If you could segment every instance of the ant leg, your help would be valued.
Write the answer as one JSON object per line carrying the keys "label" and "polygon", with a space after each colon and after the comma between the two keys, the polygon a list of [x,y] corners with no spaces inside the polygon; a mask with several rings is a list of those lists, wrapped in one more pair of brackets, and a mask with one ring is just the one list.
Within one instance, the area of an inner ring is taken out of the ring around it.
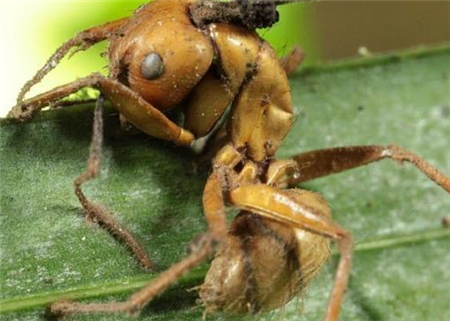
{"label": "ant leg", "polygon": [[156,296],[163,292],[179,278],[186,273],[200,264],[212,254],[226,234],[226,223],[225,208],[223,194],[224,177],[217,168],[210,176],[206,184],[203,196],[203,203],[205,215],[208,225],[208,231],[199,238],[195,239],[192,244],[189,255],[162,273],[154,280],[142,289],[131,296],[124,302],[99,303],[88,304],[66,301],[60,301],[51,305],[50,310],[55,315],[81,314],[100,313],[112,313],[123,312],[132,314],[137,313]]}
{"label": "ant leg", "polygon": [[297,163],[299,167],[300,175],[290,180],[290,186],[294,185],[298,183],[329,175],[372,163],[387,158],[391,159],[400,164],[404,162],[409,162],[417,168],[429,178],[450,194],[450,179],[415,153],[395,145],[385,146],[374,146],[358,146],[334,148],[307,152],[292,157]]}
{"label": "ant leg", "polygon": [[47,73],[54,69],[72,48],[76,48],[72,55],[79,51],[85,50],[97,43],[106,40],[113,33],[127,22],[129,18],[126,18],[111,22],[85,30],[79,33],[74,37],[68,40],[52,55],[41,69],[37,71],[33,78],[25,83],[20,92],[17,98],[17,105],[21,105],[27,92],[36,84],[40,82]]}
{"label": "ant leg", "polygon": [[49,105],[49,109],[54,109],[65,108],[74,106],[82,104],[91,104],[96,102],[97,100],[97,98],[91,98],[93,99],[88,98],[90,99],[85,99],[65,101],[64,100],[58,101]]}
{"label": "ant leg", "polygon": [[302,64],[306,57],[306,54],[303,49],[298,46],[295,46],[288,54],[281,59],[280,63],[283,68],[288,76],[294,73],[298,67]]}
{"label": "ant leg", "polygon": [[443,217],[442,220],[442,226],[446,228],[450,227],[450,217]]}
{"label": "ant leg", "polygon": [[128,300],[123,302],[97,303],[86,304],[82,303],[67,301],[60,301],[53,303],[50,307],[50,312],[57,316],[65,316],[73,314],[111,313],[117,313],[122,312],[132,314],[136,314],[149,302],[156,296],[163,292],[179,278],[183,275],[203,262],[209,256],[211,249],[205,240],[204,245],[195,252],[192,253],[179,262],[173,265],[167,270],[160,274],[158,278],[139,291],[132,295]]}
{"label": "ant leg", "polygon": [[117,222],[112,213],[101,205],[91,202],[85,195],[81,188],[82,184],[97,177],[100,169],[102,144],[103,140],[103,121],[102,117],[103,113],[104,97],[100,96],[98,100],[94,113],[93,133],[86,170],[76,178],[74,182],[75,192],[84,209],[86,218],[100,225],[124,243],[134,254],[144,268],[151,269],[153,265],[148,256],[144,248],[128,230]]}
{"label": "ant leg", "polygon": [[338,245],[341,255],[337,270],[334,285],[330,297],[326,314],[325,321],[337,321],[344,293],[347,287],[351,267],[351,263],[353,248],[353,239],[350,233],[343,229],[329,218],[327,213],[322,210],[323,205],[311,203],[307,204],[302,199],[301,195],[301,190],[281,190],[267,185],[259,184],[254,185],[249,185],[240,187],[229,192],[229,198],[230,202],[239,208],[288,225],[295,228],[304,229],[317,234],[333,239]]}
{"label": "ant leg", "polygon": [[88,87],[96,88],[113,104],[115,108],[137,127],[144,132],[154,137],[173,142],[180,145],[191,145],[194,140],[193,134],[177,125],[167,118],[164,114],[147,102],[142,99],[139,95],[118,81],[112,78],[106,77],[98,73],[95,73],[90,76],[78,80],[55,88],[47,92],[27,100],[20,104],[15,106],[9,113],[7,117],[23,121],[30,118],[36,113],[44,107],[69,95],[83,88]]}

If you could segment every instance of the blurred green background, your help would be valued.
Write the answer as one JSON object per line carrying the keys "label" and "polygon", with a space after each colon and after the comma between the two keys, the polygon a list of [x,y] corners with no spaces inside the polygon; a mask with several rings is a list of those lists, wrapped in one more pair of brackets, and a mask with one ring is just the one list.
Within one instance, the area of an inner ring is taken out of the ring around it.
{"label": "blurred green background", "polygon": [[[450,42],[450,1],[321,1],[289,4],[280,8],[281,20],[273,29],[259,31],[273,45],[281,57],[294,45],[300,45],[307,53],[306,65],[363,54],[369,54],[416,46],[422,44]],[[47,59],[59,45],[79,31],[98,24],[131,15],[134,9],[147,1],[140,0],[96,1],[71,0],[49,1],[23,1],[1,0],[0,5],[0,67],[1,71],[0,116],[4,116],[14,103],[15,98],[21,87]],[[29,94],[32,95],[55,86],[99,70],[106,74],[106,61],[99,55],[106,50],[104,43],[86,52],[77,54],[69,62],[65,61]]]}

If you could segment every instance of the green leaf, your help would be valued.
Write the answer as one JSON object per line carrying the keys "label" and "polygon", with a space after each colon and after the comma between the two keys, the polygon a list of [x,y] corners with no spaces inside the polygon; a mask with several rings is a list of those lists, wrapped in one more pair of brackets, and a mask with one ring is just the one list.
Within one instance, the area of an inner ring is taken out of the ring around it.
{"label": "green leaf", "polygon": [[[85,187],[89,196],[106,204],[141,239],[157,266],[155,273],[144,273],[126,249],[101,229],[85,223],[71,183],[84,168],[91,136],[92,106],[79,106],[41,114],[25,125],[1,120],[1,235],[0,300],[1,320],[43,320],[44,306],[60,298],[109,301],[124,299],[184,255],[186,244],[205,229],[200,198],[208,172],[195,170],[195,158],[188,150],[141,135],[131,137],[119,135],[117,116],[113,111],[106,117],[107,129],[103,166],[100,178]],[[401,167],[389,160],[307,183],[302,187],[320,192],[332,206],[335,220],[354,234],[357,244],[350,284],[340,320],[450,320],[450,229],[441,228],[441,218],[450,215],[450,196],[409,165]],[[417,152],[449,176],[450,172],[450,48],[444,47],[437,50],[421,50],[410,53],[305,70],[291,78],[292,92],[298,118],[278,155],[282,159],[306,150],[346,145],[395,143]],[[152,302],[136,320],[200,320],[203,312],[196,304],[196,293],[186,291],[200,283],[207,268],[206,264],[189,274],[167,292]],[[338,257],[337,253],[303,297],[289,304],[284,311],[261,316],[262,320],[319,320],[323,317]],[[73,317],[73,320],[128,320],[127,316],[86,315]],[[219,314],[208,316],[208,320],[240,320],[244,318]]]}

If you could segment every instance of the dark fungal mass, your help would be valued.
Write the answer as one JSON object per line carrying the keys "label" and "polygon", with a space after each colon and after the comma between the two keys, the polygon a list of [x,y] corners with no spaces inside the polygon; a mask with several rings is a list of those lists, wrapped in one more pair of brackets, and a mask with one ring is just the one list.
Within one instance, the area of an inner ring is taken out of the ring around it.
{"label": "dark fungal mass", "polygon": [[279,21],[279,15],[276,9],[276,4],[274,1],[260,0],[251,1],[245,0],[237,0],[239,5],[240,13],[242,18],[242,22],[248,29],[266,28],[270,27],[274,24]]}

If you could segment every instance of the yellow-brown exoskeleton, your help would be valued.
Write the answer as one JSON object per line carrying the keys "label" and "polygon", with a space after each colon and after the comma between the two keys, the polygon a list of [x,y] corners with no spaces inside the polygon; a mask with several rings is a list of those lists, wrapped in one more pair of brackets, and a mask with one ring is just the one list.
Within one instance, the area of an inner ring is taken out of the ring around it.
{"label": "yellow-brown exoskeleton", "polygon": [[[326,321],[338,320],[341,303],[348,282],[353,244],[351,235],[332,220],[329,207],[318,194],[294,188],[299,183],[387,158],[400,162],[408,161],[450,193],[450,180],[416,155],[398,146],[356,146],[306,152],[286,161],[274,159],[275,153],[291,127],[293,111],[287,72],[292,71],[301,59],[301,52],[297,50],[280,62],[272,47],[258,36],[254,28],[271,26],[278,18],[275,7],[280,1],[238,1],[224,2],[185,0],[157,0],[139,8],[133,16],[86,30],[66,42],[22,90],[8,117],[19,120],[27,120],[41,109],[85,87],[97,88],[101,94],[95,111],[93,140],[87,170],[75,180],[75,191],[88,217],[100,223],[128,245],[145,268],[152,268],[152,263],[143,248],[131,233],[117,223],[105,208],[88,200],[80,186],[97,175],[99,168],[102,133],[102,110],[104,99],[109,100],[123,118],[148,135],[184,146],[191,146],[196,139],[211,135],[209,151],[212,155],[212,169],[203,194],[204,213],[208,224],[208,231],[194,242],[190,253],[124,302],[90,304],[62,301],[54,302],[49,309],[56,314],[107,312],[136,312],[180,277],[216,252],[211,267],[199,292],[201,301],[208,313],[221,310],[231,313],[253,313],[272,310],[284,305],[301,292],[319,271],[329,255],[329,241],[337,242],[341,255],[325,318]],[[108,39],[109,76],[103,76],[97,73],[56,88],[30,99],[24,100],[25,93],[39,81],[72,49],[84,50],[94,44]],[[227,229],[225,208],[228,204],[242,210]],[[184,115],[184,121],[178,124],[167,115],[176,108]]]}

